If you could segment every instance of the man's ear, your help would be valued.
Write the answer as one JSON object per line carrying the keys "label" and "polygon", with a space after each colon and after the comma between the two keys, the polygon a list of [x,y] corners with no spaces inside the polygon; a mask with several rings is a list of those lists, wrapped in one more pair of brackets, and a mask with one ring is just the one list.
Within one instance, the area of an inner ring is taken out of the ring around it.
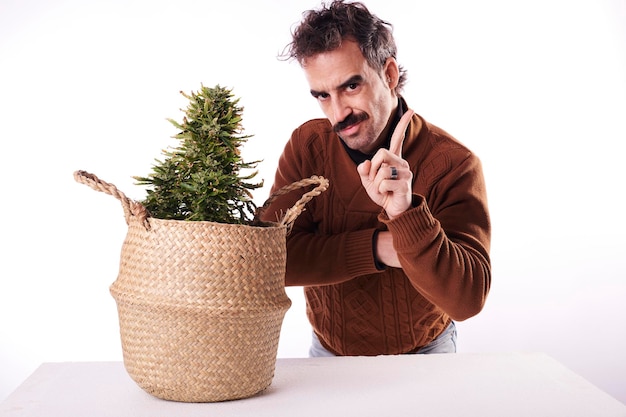
{"label": "man's ear", "polygon": [[399,67],[396,60],[391,57],[387,59],[383,68],[383,79],[391,90],[394,91],[398,84],[399,80]]}

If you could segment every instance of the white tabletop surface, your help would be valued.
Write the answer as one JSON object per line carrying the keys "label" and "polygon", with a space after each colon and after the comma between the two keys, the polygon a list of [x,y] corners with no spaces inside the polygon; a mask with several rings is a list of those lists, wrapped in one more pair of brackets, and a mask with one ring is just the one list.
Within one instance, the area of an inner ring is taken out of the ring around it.
{"label": "white tabletop surface", "polygon": [[170,402],[158,399],[144,392],[130,379],[121,362],[44,363],[13,393],[0,406],[0,416],[124,417],[249,416],[313,416],[318,417],[345,416],[456,416],[593,417],[626,416],[626,406],[546,355],[539,353],[464,354],[278,359],[274,380],[267,390],[251,398],[227,402],[198,404]]}

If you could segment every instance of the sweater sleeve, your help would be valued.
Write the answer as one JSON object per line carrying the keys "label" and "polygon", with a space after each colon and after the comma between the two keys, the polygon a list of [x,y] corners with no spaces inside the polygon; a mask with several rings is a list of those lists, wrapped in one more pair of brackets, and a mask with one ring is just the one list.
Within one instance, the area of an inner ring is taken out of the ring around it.
{"label": "sweater sleeve", "polygon": [[372,249],[372,236],[375,229],[369,229],[332,235],[319,235],[302,229],[298,231],[294,230],[287,240],[287,251],[289,255],[287,259],[286,285],[295,286],[329,285],[344,282],[359,276],[380,272],[376,266]]}
{"label": "sweater sleeve", "polygon": [[462,162],[445,173],[434,188],[428,203],[424,196],[415,195],[412,209],[390,221],[383,212],[379,217],[392,233],[394,245],[404,272],[416,289],[455,320],[463,320],[476,315],[483,307],[491,284],[491,272],[489,255],[490,239],[490,222],[487,207],[487,202],[482,170],[480,160],[470,153]]}
{"label": "sweater sleeve", "polygon": [[[328,214],[326,205],[330,195],[333,191],[333,180],[325,170],[324,162],[326,158],[325,151],[319,144],[324,142],[316,139],[314,132],[322,130],[319,125],[312,129],[309,122],[308,129],[302,127],[295,130],[280,156],[271,194],[284,186],[314,175],[326,176],[330,181],[329,190],[311,200],[294,223],[291,231],[287,237],[287,248],[286,285],[293,286],[329,285],[347,281],[361,275],[379,273],[373,251],[373,240],[376,230],[375,226],[352,231],[346,231],[339,233],[328,233],[321,230],[321,225]],[[276,198],[263,215],[264,220],[273,221],[293,205],[303,193],[294,191],[288,194]]]}

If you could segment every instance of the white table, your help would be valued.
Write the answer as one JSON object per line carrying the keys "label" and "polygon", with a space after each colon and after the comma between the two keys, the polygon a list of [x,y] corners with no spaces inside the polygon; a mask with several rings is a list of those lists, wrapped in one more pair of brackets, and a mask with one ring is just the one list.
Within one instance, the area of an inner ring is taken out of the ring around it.
{"label": "white table", "polygon": [[546,355],[540,353],[464,354],[278,359],[273,384],[261,394],[247,399],[227,402],[198,404],[170,402],[158,399],[144,392],[130,379],[121,362],[44,363],[13,393],[0,406],[0,416],[75,417],[113,417],[270,416],[274,417],[389,416],[456,416],[593,417],[626,416],[626,406]]}

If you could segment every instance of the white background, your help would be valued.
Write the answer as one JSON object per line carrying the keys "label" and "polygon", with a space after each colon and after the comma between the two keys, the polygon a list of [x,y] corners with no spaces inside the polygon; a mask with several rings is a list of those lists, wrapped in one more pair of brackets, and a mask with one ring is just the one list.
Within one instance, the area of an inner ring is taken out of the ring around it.
{"label": "white background", "polygon": [[[298,65],[277,59],[302,11],[319,5],[311,0],[154,1],[150,0],[0,0],[0,136],[1,142],[0,267],[0,399],[4,398],[43,361],[121,360],[115,304],[107,289],[117,275],[119,251],[127,229],[118,200],[75,183],[71,175],[76,168],[91,171],[137,200],[145,194],[130,176],[146,174],[164,147],[176,144],[168,117],[180,120],[187,101],[178,93],[218,84],[232,88],[244,107],[245,132],[254,136],[243,148],[248,160],[263,158],[260,175],[267,185],[255,195],[258,203],[265,201],[278,157],[293,128],[309,118],[321,116]],[[410,72],[405,97],[412,108],[468,145],[483,159],[493,222],[493,286],[486,307],[480,315],[459,324],[459,351],[544,351],[626,403],[626,308],[626,236],[623,144],[626,136],[626,2],[622,0],[436,1],[368,0],[371,11],[394,24],[400,62]],[[279,357],[306,357],[310,331],[304,315],[301,287],[287,289],[294,305],[286,315],[279,350]]]}

